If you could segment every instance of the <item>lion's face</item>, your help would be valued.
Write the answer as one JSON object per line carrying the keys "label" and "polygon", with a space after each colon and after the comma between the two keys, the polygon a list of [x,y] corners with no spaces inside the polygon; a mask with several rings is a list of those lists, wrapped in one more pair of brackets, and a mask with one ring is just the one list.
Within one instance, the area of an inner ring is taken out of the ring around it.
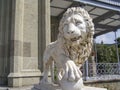
{"label": "lion's face", "polygon": [[78,41],[78,43],[85,38],[86,34],[85,36],[86,32],[86,25],[84,20],[83,17],[78,14],[74,14],[72,15],[67,18],[66,19],[64,23],[63,24],[63,28],[64,38],[72,42],[77,43]]}
{"label": "lion's face", "polygon": [[70,7],[72,8],[68,8],[66,12],[63,15],[63,16],[60,21],[59,26],[58,42],[60,42],[61,46],[62,48],[63,46],[66,56],[69,56],[71,60],[75,60],[75,61],[77,65],[81,65],[81,63],[82,63],[86,60],[87,60],[89,55],[90,55],[92,48],[92,44],[94,32],[94,25],[92,21],[92,19],[89,15],[87,11],[80,7]]}

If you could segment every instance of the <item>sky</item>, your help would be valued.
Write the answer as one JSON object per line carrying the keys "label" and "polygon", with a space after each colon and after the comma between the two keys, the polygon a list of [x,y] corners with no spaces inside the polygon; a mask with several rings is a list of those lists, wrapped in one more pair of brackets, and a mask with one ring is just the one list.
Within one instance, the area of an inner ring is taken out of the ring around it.
{"label": "sky", "polygon": [[[104,44],[111,44],[115,43],[114,39],[115,41],[115,33],[114,32],[110,32],[105,34],[104,34],[96,37],[95,41],[97,42],[95,43],[101,43],[103,41]],[[116,35],[117,33],[117,37],[120,37],[120,29],[118,29]]]}

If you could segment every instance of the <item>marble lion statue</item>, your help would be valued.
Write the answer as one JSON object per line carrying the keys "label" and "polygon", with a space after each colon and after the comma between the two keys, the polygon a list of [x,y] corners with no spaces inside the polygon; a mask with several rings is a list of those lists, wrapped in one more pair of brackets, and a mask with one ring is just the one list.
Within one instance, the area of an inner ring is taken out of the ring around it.
{"label": "marble lion statue", "polygon": [[60,20],[59,27],[59,32],[58,37],[56,41],[51,43],[47,46],[45,51],[44,54],[43,58],[44,64],[44,75],[41,81],[41,83],[47,83],[48,81],[48,73],[49,67],[52,63],[53,60],[56,64],[58,70],[58,74],[57,74],[59,82],[60,81],[65,80],[69,82],[76,82],[82,78],[82,74],[80,70],[79,69],[82,65],[88,58],[91,52],[92,46],[93,37],[94,31],[94,25],[92,22],[92,20],[87,11],[80,7],[72,7],[68,9],[67,10],[63,15],[62,19]]}

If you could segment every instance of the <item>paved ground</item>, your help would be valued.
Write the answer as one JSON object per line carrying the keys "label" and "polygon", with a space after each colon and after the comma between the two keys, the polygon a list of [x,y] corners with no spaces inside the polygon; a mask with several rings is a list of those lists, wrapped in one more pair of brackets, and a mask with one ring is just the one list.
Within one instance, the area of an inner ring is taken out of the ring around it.
{"label": "paved ground", "polygon": [[31,89],[33,86],[19,87],[13,88],[0,86],[0,90],[31,90]]}
{"label": "paved ground", "polygon": [[[32,86],[25,86],[27,87],[22,87],[14,88],[4,87],[0,87],[0,90],[38,90],[36,89],[31,89],[34,87]],[[82,90],[106,90],[108,89],[101,88],[89,87],[84,86],[86,87],[82,88]],[[58,89],[54,89],[57,90],[62,90],[60,88],[56,88]],[[47,90],[46,88],[45,90]]]}

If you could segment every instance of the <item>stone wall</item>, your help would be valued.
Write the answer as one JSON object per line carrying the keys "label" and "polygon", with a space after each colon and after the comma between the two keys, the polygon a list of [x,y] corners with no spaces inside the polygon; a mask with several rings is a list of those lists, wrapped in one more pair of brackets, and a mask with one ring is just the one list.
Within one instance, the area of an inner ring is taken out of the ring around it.
{"label": "stone wall", "polygon": [[99,87],[103,88],[101,87],[106,88],[108,89],[106,90],[120,90],[120,80],[108,80],[104,81],[88,81],[90,82],[86,81],[83,83],[87,86]]}

